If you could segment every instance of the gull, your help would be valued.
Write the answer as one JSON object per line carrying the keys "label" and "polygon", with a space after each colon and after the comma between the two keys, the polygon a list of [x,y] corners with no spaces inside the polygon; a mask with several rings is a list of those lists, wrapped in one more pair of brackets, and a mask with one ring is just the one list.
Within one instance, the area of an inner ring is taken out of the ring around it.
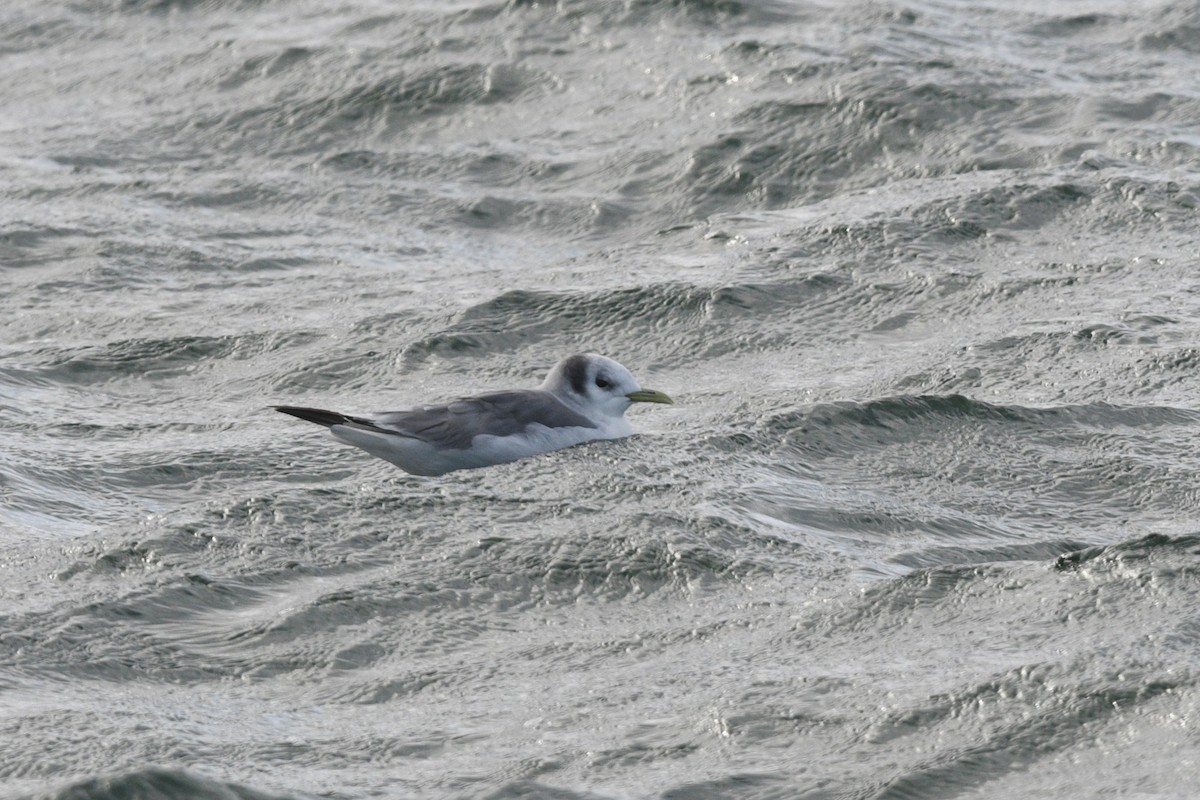
{"label": "gull", "polygon": [[334,437],[385,460],[414,475],[435,476],[458,470],[491,466],[595,440],[624,438],[633,432],[624,412],[635,402],[674,403],[664,392],[642,388],[629,370],[610,358],[591,353],[567,357],[553,368],[539,389],[502,391],[455,399],[447,403],[357,417],[323,409],[289,406],[273,406],[277,411],[325,426]]}

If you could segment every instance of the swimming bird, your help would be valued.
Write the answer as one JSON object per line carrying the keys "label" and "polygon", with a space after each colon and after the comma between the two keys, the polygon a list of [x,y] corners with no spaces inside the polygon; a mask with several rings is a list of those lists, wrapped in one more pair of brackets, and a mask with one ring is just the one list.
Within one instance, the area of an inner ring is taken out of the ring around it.
{"label": "swimming bird", "polygon": [[385,460],[414,475],[435,476],[458,470],[491,466],[595,440],[624,438],[633,432],[624,412],[635,402],[674,403],[664,392],[642,388],[629,370],[610,358],[591,353],[567,357],[553,368],[539,389],[502,391],[461,398],[446,403],[359,417],[322,409],[288,406],[273,406],[277,411],[326,426],[334,437]]}

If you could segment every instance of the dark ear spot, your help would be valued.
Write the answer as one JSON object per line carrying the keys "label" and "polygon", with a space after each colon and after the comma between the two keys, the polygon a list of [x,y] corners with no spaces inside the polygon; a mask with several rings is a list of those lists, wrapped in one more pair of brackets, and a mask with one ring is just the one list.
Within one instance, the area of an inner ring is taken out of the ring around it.
{"label": "dark ear spot", "polygon": [[574,392],[580,395],[584,395],[586,391],[588,366],[588,359],[582,355],[574,355],[564,361],[564,372],[568,382]]}

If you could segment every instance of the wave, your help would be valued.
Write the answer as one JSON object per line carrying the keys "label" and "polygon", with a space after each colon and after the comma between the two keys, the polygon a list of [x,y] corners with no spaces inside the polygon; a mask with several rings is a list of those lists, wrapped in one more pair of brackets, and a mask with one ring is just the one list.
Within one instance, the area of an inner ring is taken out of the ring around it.
{"label": "wave", "polygon": [[103,344],[77,347],[35,348],[20,354],[21,360],[36,363],[36,367],[25,367],[35,378],[61,385],[94,385],[132,377],[148,380],[176,376],[205,365],[215,365],[220,362],[246,360],[311,342],[316,335],[304,332],[263,332],[220,336],[204,335],[187,335],[158,338],[144,337],[117,340]]}
{"label": "wave", "polygon": [[[376,159],[370,148],[345,151],[345,141],[389,141],[403,136],[415,125],[463,109],[512,102],[556,91],[557,83],[553,76],[511,63],[474,63],[421,65],[414,60],[375,78],[358,78],[348,86],[335,85],[327,78],[327,71],[346,72],[350,65],[331,60],[327,51],[291,50],[251,59],[234,72],[214,79],[221,85],[237,85],[247,90],[251,84],[279,84],[288,88],[267,101],[249,102],[233,110],[205,109],[206,114],[186,122],[187,131],[176,131],[173,137],[194,130],[287,154],[340,152],[341,163],[350,164],[354,151]],[[310,88],[303,93],[293,90],[299,80]],[[255,85],[257,94],[265,87]]]}
{"label": "wave", "polygon": [[1072,571],[1085,569],[1099,571],[1122,571],[1136,568],[1143,578],[1189,578],[1200,574],[1200,566],[1194,563],[1193,556],[1200,556],[1200,534],[1173,536],[1162,534],[1150,534],[1138,539],[1110,544],[1074,549],[1060,556],[1055,562],[1056,569],[1063,571]]}
{"label": "wave", "polygon": [[684,284],[654,284],[621,289],[576,293],[516,290],[482,301],[461,312],[450,326],[407,345],[404,352],[405,365],[415,366],[435,356],[447,355],[509,353],[544,343],[578,342],[575,348],[605,351],[621,360],[620,354],[604,343],[637,340],[657,360],[685,358],[689,361],[741,350],[764,350],[783,342],[785,331],[771,325],[771,318],[790,318],[811,304],[830,304],[829,297],[848,293],[843,279],[819,273],[776,282],[746,283],[709,287]]}
{"label": "wave", "polygon": [[817,428],[834,428],[845,425],[898,430],[905,427],[930,428],[945,420],[957,420],[1035,425],[1044,430],[1076,426],[1099,426],[1135,428],[1180,425],[1190,426],[1200,422],[1200,411],[1164,406],[1124,406],[1101,402],[1042,407],[990,403],[959,394],[943,395],[902,395],[857,402],[849,401],[819,404],[803,411],[779,413],[765,418],[758,427],[766,432],[808,431]]}
{"label": "wave", "polygon": [[279,794],[264,792],[236,783],[201,776],[184,770],[160,767],[152,767],[109,777],[98,777],[81,780],[61,789],[28,796],[30,800],[128,800],[133,797],[142,800],[296,800],[313,799],[313,795],[289,793]]}

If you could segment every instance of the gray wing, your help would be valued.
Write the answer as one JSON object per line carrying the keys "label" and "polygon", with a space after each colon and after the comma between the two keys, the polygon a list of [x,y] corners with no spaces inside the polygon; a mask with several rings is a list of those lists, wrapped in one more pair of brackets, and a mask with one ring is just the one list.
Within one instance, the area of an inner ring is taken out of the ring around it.
{"label": "gray wing", "polygon": [[523,390],[492,393],[454,400],[445,405],[427,406],[404,411],[388,412],[375,415],[371,421],[374,426],[383,431],[416,438],[443,449],[469,449],[475,436],[483,434],[506,436],[524,431],[530,424],[537,423],[550,428],[571,427],[597,427],[591,420],[568,407],[550,393],[539,390]]}

